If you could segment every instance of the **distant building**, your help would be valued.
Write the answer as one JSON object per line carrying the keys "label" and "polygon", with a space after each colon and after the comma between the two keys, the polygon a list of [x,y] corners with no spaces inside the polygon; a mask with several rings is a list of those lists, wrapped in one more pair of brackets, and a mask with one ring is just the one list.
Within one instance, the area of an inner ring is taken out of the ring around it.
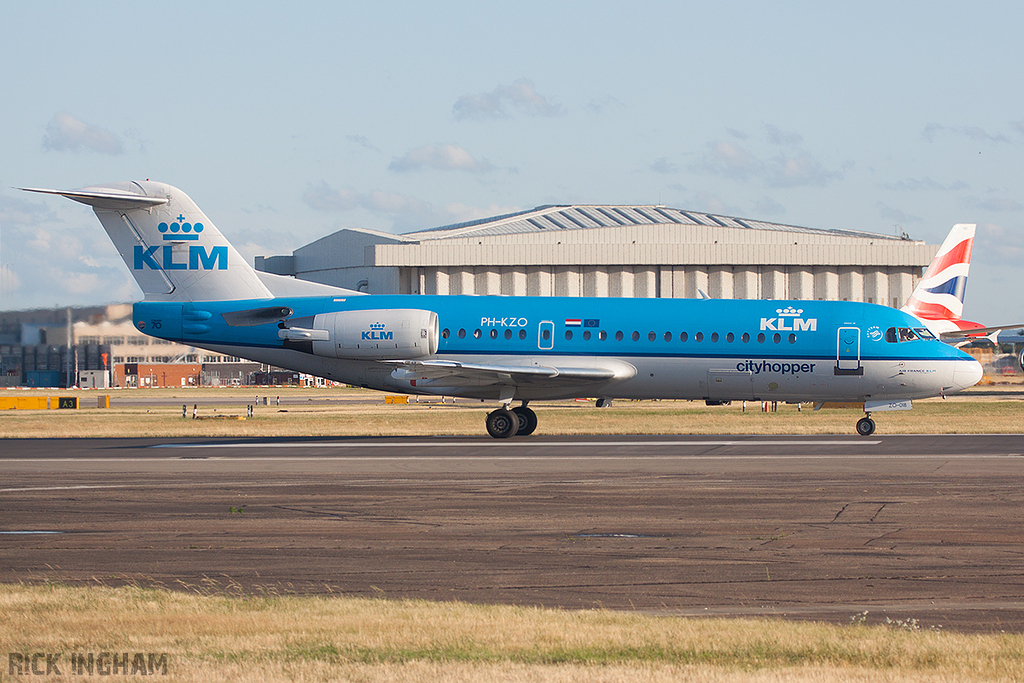
{"label": "distant building", "polygon": [[857,231],[807,228],[656,206],[559,205],[400,235],[357,229],[343,229],[283,256],[256,257],[256,269],[371,293],[694,298],[703,291],[713,298],[852,300],[902,307],[937,249],[918,240]]}

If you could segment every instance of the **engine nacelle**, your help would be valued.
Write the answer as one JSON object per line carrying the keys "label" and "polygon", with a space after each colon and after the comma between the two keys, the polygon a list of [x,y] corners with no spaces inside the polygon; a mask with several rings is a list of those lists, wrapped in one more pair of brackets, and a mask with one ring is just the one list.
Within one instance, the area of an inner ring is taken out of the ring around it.
{"label": "engine nacelle", "polygon": [[414,309],[373,309],[369,310],[345,311],[319,314],[314,317],[312,329],[326,331],[327,340],[318,340],[316,335],[312,337],[313,354],[341,358],[384,359],[409,359],[433,355],[437,350],[439,342],[439,328],[437,314],[431,311]]}

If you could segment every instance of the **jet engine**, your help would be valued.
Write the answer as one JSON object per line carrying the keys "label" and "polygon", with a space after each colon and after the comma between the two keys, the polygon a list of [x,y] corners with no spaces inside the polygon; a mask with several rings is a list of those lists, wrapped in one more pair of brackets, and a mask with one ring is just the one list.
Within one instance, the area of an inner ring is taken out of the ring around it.
{"label": "jet engine", "polygon": [[438,315],[432,311],[413,309],[369,309],[371,310],[343,311],[320,314],[313,317],[311,326],[307,328],[301,325],[311,319],[292,319],[279,331],[287,346],[311,346],[312,354],[330,357],[376,360],[416,358],[433,355],[437,351],[439,340]]}

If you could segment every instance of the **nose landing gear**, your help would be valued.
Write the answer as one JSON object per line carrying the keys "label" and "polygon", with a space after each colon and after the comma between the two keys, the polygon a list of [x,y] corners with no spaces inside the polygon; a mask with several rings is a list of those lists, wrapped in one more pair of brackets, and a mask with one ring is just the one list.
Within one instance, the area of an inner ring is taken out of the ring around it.
{"label": "nose landing gear", "polygon": [[869,413],[857,422],[856,427],[857,433],[862,436],[869,436],[873,434],[876,427],[875,423],[871,418]]}

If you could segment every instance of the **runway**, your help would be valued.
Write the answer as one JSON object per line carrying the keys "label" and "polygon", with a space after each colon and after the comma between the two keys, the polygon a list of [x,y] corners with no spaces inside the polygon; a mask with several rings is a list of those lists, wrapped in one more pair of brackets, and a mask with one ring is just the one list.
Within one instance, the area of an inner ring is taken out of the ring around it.
{"label": "runway", "polygon": [[608,436],[496,440],[474,437],[407,438],[6,440],[0,455],[0,581],[131,582],[252,592],[320,593],[642,611],[670,615],[765,615],[844,622],[867,609],[870,620],[917,618],[922,625],[969,630],[1024,630],[1024,438],[1016,435],[850,437]]}

